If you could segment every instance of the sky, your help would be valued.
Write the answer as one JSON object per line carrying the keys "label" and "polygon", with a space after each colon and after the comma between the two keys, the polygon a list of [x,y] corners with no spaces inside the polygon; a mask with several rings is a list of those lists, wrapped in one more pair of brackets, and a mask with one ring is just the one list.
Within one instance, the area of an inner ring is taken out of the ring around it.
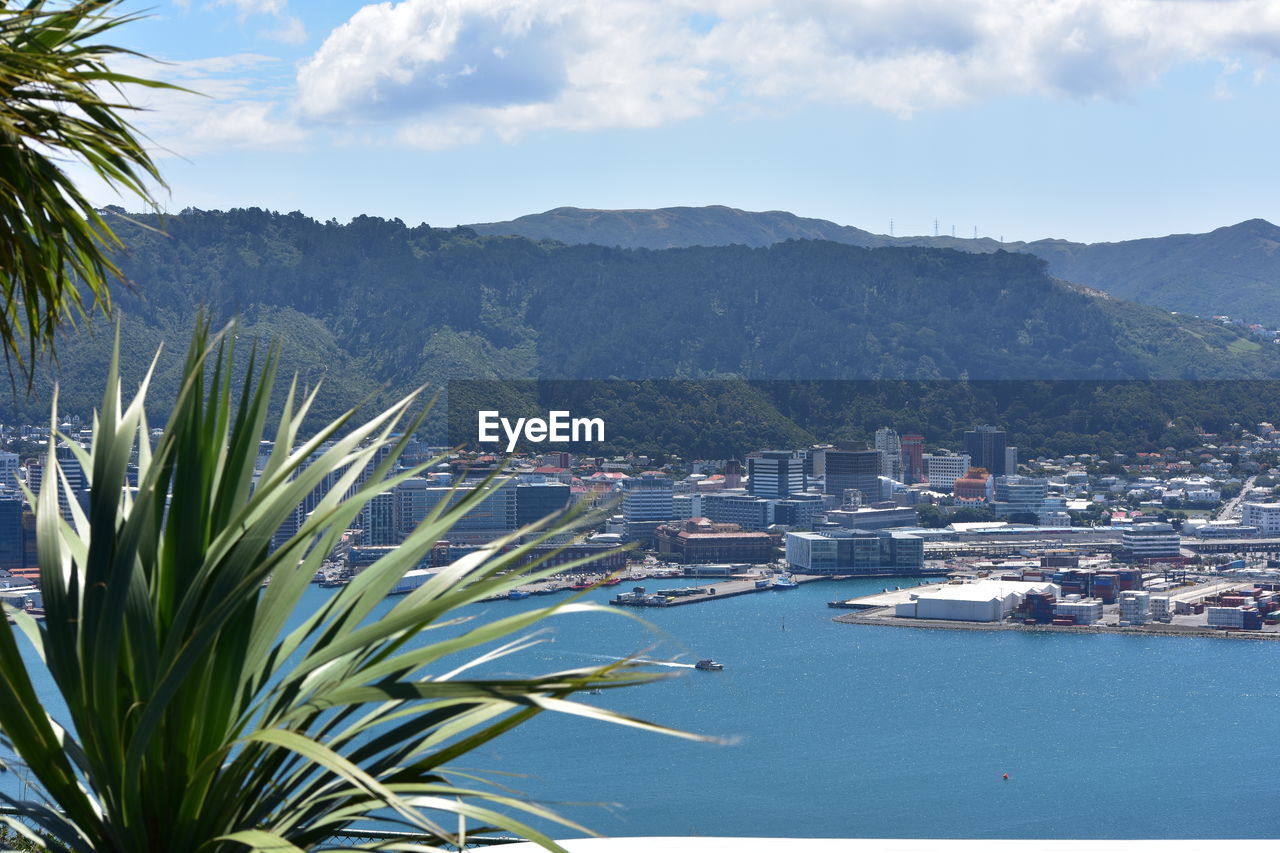
{"label": "sky", "polygon": [[[168,186],[157,195],[163,209],[257,207],[343,221],[362,214],[439,226],[504,220],[561,206],[614,209],[719,204],[750,210],[782,210],[900,236],[938,232],[1022,240],[1051,237],[1090,242],[1205,231],[1257,217],[1280,223],[1280,171],[1274,166],[1280,130],[1280,3],[1273,0],[393,0],[377,3],[330,0],[124,0],[121,10],[148,15],[117,29],[112,40],[163,62],[121,60],[120,70],[174,83],[202,94],[130,90],[137,125],[151,140]],[[92,185],[93,200],[138,209],[138,203]]]}

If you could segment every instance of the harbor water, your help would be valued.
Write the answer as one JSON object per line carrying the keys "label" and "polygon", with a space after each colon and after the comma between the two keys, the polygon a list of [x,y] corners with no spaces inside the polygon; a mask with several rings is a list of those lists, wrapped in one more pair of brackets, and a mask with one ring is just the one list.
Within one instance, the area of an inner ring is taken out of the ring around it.
{"label": "harbor water", "polygon": [[[728,741],[697,743],[579,718],[544,714],[459,762],[466,767],[521,775],[494,777],[606,835],[1029,838],[1227,838],[1280,836],[1279,785],[1270,744],[1280,706],[1276,644],[1243,640],[917,629],[835,624],[826,602],[915,581],[878,580],[816,583],[686,606],[558,617],[550,621],[544,643],[489,667],[485,674],[527,674],[577,667],[624,655],[677,662],[659,668],[673,677],[653,685],[583,696],[581,700]],[[479,620],[548,605],[551,596],[473,605],[468,612]],[[692,670],[699,657],[724,663],[722,673]],[[334,592],[312,587],[303,604],[313,608]],[[628,584],[586,594],[602,603]],[[688,581],[649,581],[648,589],[686,585]],[[0,784],[12,794],[13,773]]]}

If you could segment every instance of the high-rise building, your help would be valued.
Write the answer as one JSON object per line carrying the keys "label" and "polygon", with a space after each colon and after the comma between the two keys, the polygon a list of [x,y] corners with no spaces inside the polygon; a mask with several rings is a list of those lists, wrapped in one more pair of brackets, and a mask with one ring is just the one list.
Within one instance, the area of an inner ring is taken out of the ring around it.
{"label": "high-rise building", "polygon": [[396,531],[395,494],[391,491],[386,491],[374,496],[362,510],[364,530],[363,544],[371,546],[395,545],[400,541]]}
{"label": "high-rise building", "polygon": [[26,568],[31,566],[25,562],[23,518],[24,500],[18,495],[14,494],[0,497],[0,569]]}
{"label": "high-rise building", "polygon": [[993,476],[1001,476],[1009,473],[1006,469],[1006,457],[1007,437],[1004,430],[996,426],[982,425],[965,433],[965,448],[971,459],[972,466],[986,468]]}
{"label": "high-rise building", "polygon": [[749,478],[748,492],[754,496],[772,499],[784,499],[804,491],[806,484],[803,468],[803,460],[794,451],[773,451],[767,450],[747,458]]}
{"label": "high-rise building", "polygon": [[674,485],[671,479],[658,472],[646,472],[623,483],[623,513],[625,524],[625,535],[628,540],[652,541],[657,526],[674,519]]}
{"label": "high-rise building", "polygon": [[1005,466],[1007,475],[1016,475],[1018,470],[1018,449],[1014,446],[1008,446],[1005,450]]}
{"label": "high-rise building", "polygon": [[824,477],[825,491],[843,501],[847,491],[856,489],[862,494],[864,502],[878,501],[880,497],[880,481],[882,466],[880,449],[856,449],[846,444],[841,444],[834,448],[825,448],[815,451],[814,475]]}
{"label": "high-rise building", "polygon": [[875,448],[882,453],[882,466],[881,475],[899,482],[903,481],[903,462],[901,441],[895,429],[884,427],[875,432]]}
{"label": "high-rise building", "polygon": [[923,457],[924,445],[924,437],[917,434],[903,435],[900,440],[904,482],[910,484],[918,483],[925,479],[925,470]]}
{"label": "high-rise building", "polygon": [[923,458],[926,477],[931,488],[938,491],[950,491],[953,487],[955,480],[963,476],[971,466],[972,460],[968,454],[925,454]]}
{"label": "high-rise building", "polygon": [[543,482],[541,483],[524,483],[516,486],[516,502],[517,526],[522,527],[561,512],[568,506],[571,496],[571,486],[557,482]]}
{"label": "high-rise building", "polygon": [[480,481],[469,481],[452,486],[438,484],[426,478],[411,478],[401,482],[395,489],[396,527],[401,540],[408,536],[427,515],[443,502],[450,508],[479,489],[487,494],[467,511],[449,531],[450,540],[478,542],[487,541],[516,528],[517,510],[516,495],[517,481],[509,476],[494,480],[482,487]]}
{"label": "high-rise building", "polygon": [[18,454],[10,452],[0,452],[0,488],[7,489],[20,489],[20,462]]}
{"label": "high-rise building", "polygon": [[742,464],[736,460],[730,460],[725,464],[724,475],[724,488],[729,489],[736,489],[741,487],[742,471]]}

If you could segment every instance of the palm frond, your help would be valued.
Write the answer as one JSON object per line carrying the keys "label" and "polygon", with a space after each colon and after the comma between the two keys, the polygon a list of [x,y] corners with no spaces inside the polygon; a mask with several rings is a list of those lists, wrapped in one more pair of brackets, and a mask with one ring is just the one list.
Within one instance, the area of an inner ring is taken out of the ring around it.
{"label": "palm frond", "polygon": [[0,2],[0,299],[0,347],[9,363],[31,379],[34,362],[41,350],[53,348],[54,334],[61,323],[85,319],[89,307],[110,309],[109,282],[122,276],[110,253],[122,245],[103,216],[66,172],[66,162],[81,163],[107,186],[154,206],[151,188],[165,185],[141,135],[126,117],[137,109],[123,96],[125,86],[177,89],[169,84],[115,72],[108,63],[139,53],[103,41],[118,26],[136,20],[136,16],[115,14],[120,0],[79,0],[70,4],[31,0],[23,4]]}

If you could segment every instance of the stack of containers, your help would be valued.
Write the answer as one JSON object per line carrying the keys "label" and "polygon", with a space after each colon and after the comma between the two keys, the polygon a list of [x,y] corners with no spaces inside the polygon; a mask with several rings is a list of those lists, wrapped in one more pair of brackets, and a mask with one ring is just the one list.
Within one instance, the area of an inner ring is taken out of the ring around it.
{"label": "stack of containers", "polygon": [[1030,593],[1025,597],[1024,603],[1026,618],[1042,624],[1053,622],[1056,597],[1050,592]]}
{"label": "stack of containers", "polygon": [[1116,600],[1118,578],[1116,574],[1099,574],[1094,577],[1092,593],[1094,597],[1101,598],[1105,604],[1114,604]]}
{"label": "stack of containers", "polygon": [[1207,607],[1207,623],[1209,627],[1227,629],[1239,629],[1244,627],[1244,608],[1237,606],[1231,607],[1227,606]]}

